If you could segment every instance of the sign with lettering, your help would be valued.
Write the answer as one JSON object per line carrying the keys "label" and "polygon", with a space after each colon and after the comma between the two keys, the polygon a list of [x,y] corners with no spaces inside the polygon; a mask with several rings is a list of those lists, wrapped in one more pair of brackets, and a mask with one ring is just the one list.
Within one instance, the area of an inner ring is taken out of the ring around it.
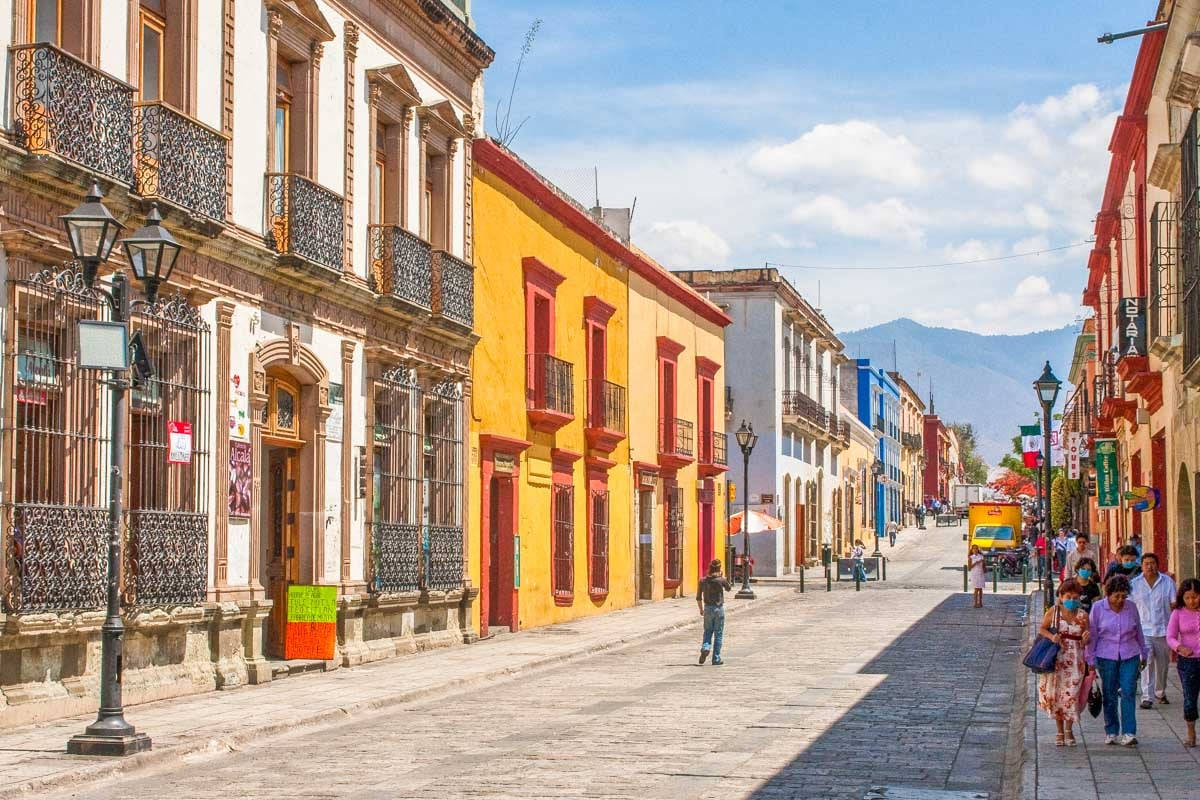
{"label": "sign with lettering", "polygon": [[775,501],[775,497],[773,493],[765,493],[761,495],[760,504],[773,504]]}
{"label": "sign with lettering", "polygon": [[249,517],[251,509],[251,486],[252,482],[251,465],[251,446],[249,442],[231,440],[230,448],[228,502],[228,511],[231,517]]}
{"label": "sign with lettering", "polygon": [[337,586],[292,585],[288,587],[287,605],[287,617],[284,644],[284,658],[289,659],[310,659],[331,660],[336,656]]}
{"label": "sign with lettering", "polygon": [[1080,476],[1081,451],[1080,441],[1081,437],[1079,433],[1075,432],[1071,432],[1067,434],[1066,459],[1067,475],[1068,479],[1077,480]]}
{"label": "sign with lettering", "polygon": [[193,428],[192,423],[184,421],[170,420],[167,424],[168,443],[167,464],[190,464],[192,460]]}
{"label": "sign with lettering", "polygon": [[1103,508],[1114,508],[1119,506],[1119,479],[1117,457],[1117,439],[1097,439],[1094,446],[1097,490],[1097,506]]}
{"label": "sign with lettering", "polygon": [[516,459],[514,455],[502,453],[496,453],[493,458],[494,473],[510,475],[515,473],[516,467]]}
{"label": "sign with lettering", "polygon": [[230,404],[228,425],[230,436],[235,439],[242,440],[248,439],[250,426],[247,393],[243,380],[239,374],[233,373],[230,378],[229,395]]}
{"label": "sign with lettering", "polygon": [[1145,305],[1145,297],[1126,297],[1120,299],[1118,320],[1120,356],[1147,356]]}
{"label": "sign with lettering", "polygon": [[727,483],[728,496],[727,501],[731,503],[735,502],[737,497],[737,487],[735,483],[731,482]]}
{"label": "sign with lettering", "polygon": [[326,421],[326,436],[329,441],[340,442],[343,437],[345,409],[344,398],[344,384],[329,382],[329,394],[330,412]]}

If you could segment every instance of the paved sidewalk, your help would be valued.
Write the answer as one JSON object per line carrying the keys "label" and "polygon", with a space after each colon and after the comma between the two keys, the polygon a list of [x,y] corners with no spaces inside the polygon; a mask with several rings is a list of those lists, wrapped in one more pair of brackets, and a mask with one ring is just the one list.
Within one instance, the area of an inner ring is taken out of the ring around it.
{"label": "paved sidewalk", "polygon": [[[1026,762],[1024,766],[1023,797],[1027,800],[1192,800],[1200,796],[1200,751],[1182,747],[1185,728],[1182,713],[1182,696],[1176,669],[1172,663],[1168,673],[1168,696],[1170,705],[1137,711],[1138,746],[1131,748],[1104,745],[1103,713],[1095,719],[1085,710],[1074,732],[1079,744],[1074,748],[1055,746],[1056,725],[1045,712],[1037,708],[1036,675],[1028,672],[1028,704],[1025,729]],[[1035,610],[1041,608],[1041,594],[1033,597]],[[1030,635],[1036,635],[1036,625],[1030,625]]]}
{"label": "paved sidewalk", "polygon": [[[699,624],[695,601],[691,597],[664,601],[548,627],[539,628],[472,645],[426,652],[353,668],[293,677],[263,685],[126,707],[127,720],[152,737],[154,750],[119,761],[65,755],[66,741],[95,719],[93,714],[8,730],[0,734],[0,798],[23,796],[30,791],[94,780],[135,768],[179,761],[190,755],[240,749],[242,745],[303,726],[342,720],[349,716],[510,677]],[[796,596],[792,586],[756,586],[757,601],[739,601],[729,596],[728,613],[732,615]]]}

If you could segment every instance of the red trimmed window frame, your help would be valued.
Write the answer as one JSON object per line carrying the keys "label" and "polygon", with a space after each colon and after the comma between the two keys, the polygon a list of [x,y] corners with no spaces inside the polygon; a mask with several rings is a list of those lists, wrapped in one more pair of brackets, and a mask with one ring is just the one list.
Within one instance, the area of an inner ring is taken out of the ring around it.
{"label": "red trimmed window frame", "polygon": [[589,296],[584,299],[584,319],[587,385],[585,435],[590,448],[606,454],[611,453],[625,436],[625,431],[604,425],[604,398],[602,382],[607,380],[607,329],[609,321],[616,312],[616,308],[596,296]]}
{"label": "red trimmed window frame", "polygon": [[697,384],[697,452],[699,465],[698,470],[700,478],[714,477],[727,471],[728,467],[715,461],[714,433],[716,432],[716,404],[717,400],[715,392],[716,378],[721,366],[718,362],[703,356],[696,357]]}
{"label": "red trimmed window frame", "polygon": [[[686,548],[686,516],[684,508],[683,488],[677,481],[673,471],[662,474],[663,542],[662,562],[663,566],[663,581],[665,590],[673,590],[682,585],[684,552]],[[672,508],[681,516],[678,534],[678,540],[673,547],[671,529]],[[675,550],[679,553],[675,557],[676,575],[672,576],[671,566]]]}
{"label": "red trimmed window frame", "polygon": [[[587,472],[587,555],[588,589],[590,598],[597,603],[606,599],[610,588],[611,516],[611,495],[609,494],[607,469],[592,459],[588,459]],[[603,558],[597,558],[597,525],[600,521],[604,528],[603,539]],[[604,493],[605,517],[602,521],[596,520],[596,505],[599,493]]]}
{"label": "red trimmed window frame", "polygon": [[[537,389],[537,354],[556,355],[555,319],[556,315],[556,289],[566,278],[535,257],[528,256],[522,259],[525,302],[525,358],[527,407],[531,426],[537,431],[553,433],[575,418],[572,414],[540,407]],[[537,313],[540,305],[544,304],[545,314]]]}
{"label": "red trimmed window frame", "polygon": [[[580,454],[556,448],[551,451],[552,469],[550,525],[551,551],[551,589],[555,606],[571,606],[574,602],[574,587],[575,583],[574,556],[575,532],[574,463],[580,458]],[[562,509],[561,504],[569,499],[570,509]]]}
{"label": "red trimmed window frame", "polygon": [[659,462],[665,469],[677,469],[692,463],[693,457],[677,452],[675,437],[675,421],[678,417],[679,375],[678,360],[686,346],[665,336],[658,336],[657,341],[657,372],[658,380],[657,395],[659,423],[657,433]]}

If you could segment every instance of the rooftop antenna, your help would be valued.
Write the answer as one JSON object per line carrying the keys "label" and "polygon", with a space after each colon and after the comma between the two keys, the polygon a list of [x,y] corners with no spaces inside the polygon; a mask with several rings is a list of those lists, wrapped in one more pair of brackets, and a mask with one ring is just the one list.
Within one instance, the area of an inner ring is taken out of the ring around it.
{"label": "rooftop antenna", "polygon": [[598,194],[598,166],[593,166],[594,176],[594,194],[595,200],[594,207],[600,208],[600,202]]}
{"label": "rooftop antenna", "polygon": [[818,280],[817,301],[817,310],[820,311],[821,307],[821,282],[822,281]]}
{"label": "rooftop antenna", "polygon": [[637,200],[637,196],[634,196],[631,207],[630,212],[630,224],[632,224],[632,220],[636,209]]}

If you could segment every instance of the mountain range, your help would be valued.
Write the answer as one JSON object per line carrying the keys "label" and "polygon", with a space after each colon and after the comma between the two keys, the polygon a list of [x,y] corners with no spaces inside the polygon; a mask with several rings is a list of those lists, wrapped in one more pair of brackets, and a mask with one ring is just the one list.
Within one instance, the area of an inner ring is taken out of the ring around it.
{"label": "mountain range", "polygon": [[972,423],[976,432],[981,456],[992,466],[1008,451],[1021,423],[1032,424],[1038,405],[1032,384],[1040,375],[1045,361],[1049,360],[1057,377],[1064,382],[1055,411],[1060,414],[1069,390],[1067,379],[1078,329],[1074,325],[1020,335],[983,335],[956,329],[925,326],[905,317],[884,324],[838,334],[845,346],[845,354],[852,358],[870,358],[873,365],[888,370],[896,369],[921,396],[928,410],[931,393],[934,409],[944,423]]}

